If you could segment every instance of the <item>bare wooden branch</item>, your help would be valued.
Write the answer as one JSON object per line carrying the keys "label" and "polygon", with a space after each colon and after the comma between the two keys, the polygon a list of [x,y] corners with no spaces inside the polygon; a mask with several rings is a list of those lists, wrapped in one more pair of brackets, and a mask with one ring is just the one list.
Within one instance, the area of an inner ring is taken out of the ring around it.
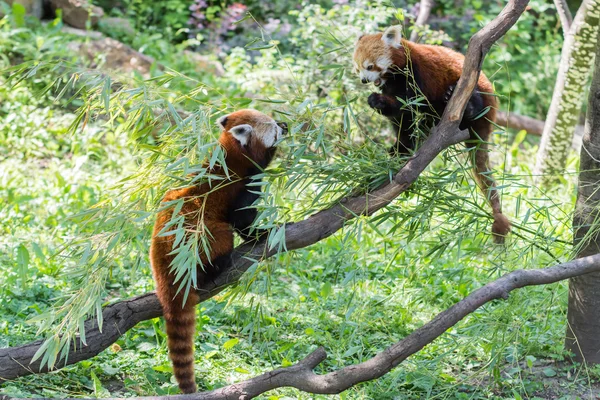
{"label": "bare wooden branch", "polygon": [[[56,364],[57,369],[95,356],[115,342],[120,336],[138,323],[142,321],[157,317],[162,315],[162,310],[155,293],[149,293],[129,299],[104,307],[103,314],[105,325],[102,331],[99,330],[95,318],[85,322],[86,336],[89,346],[85,346],[78,342],[75,350],[70,351],[67,362],[62,361]],[[42,344],[43,340],[38,340],[22,346],[0,349],[0,382],[35,373],[48,371],[44,368],[40,368],[40,360],[31,363],[33,356]]]}
{"label": "bare wooden branch", "polygon": [[[484,57],[491,45],[506,33],[524,11],[529,0],[509,0],[508,4],[494,20],[475,35],[470,42],[461,77],[440,122],[432,131],[431,135],[389,184],[365,195],[342,199],[336,206],[320,211],[303,221],[286,225],[285,235],[287,251],[308,246],[330,236],[343,227],[346,222],[359,215],[370,215],[387,205],[410,186],[441,151],[468,138],[468,132],[457,129],[467,103],[476,85]],[[159,304],[155,294],[148,294],[138,298],[130,299],[126,305],[115,304],[104,309],[104,331],[99,331],[95,320],[86,321],[87,347],[78,341],[66,360],[58,363],[57,368],[94,356],[106,348],[135,323],[161,315]],[[274,256],[277,251],[267,248],[266,243],[262,242],[239,245],[232,255],[232,267],[221,272],[214,282],[207,283],[200,288],[201,301],[208,299],[239,280],[242,274],[256,262]],[[42,343],[38,341],[19,347],[0,349],[0,379],[8,380],[38,372],[45,372],[38,363],[31,363],[33,356]],[[140,314],[130,313],[129,309],[139,307],[143,304]]]}
{"label": "bare wooden branch", "polygon": [[570,11],[566,0],[553,0],[562,25],[564,36],[568,34],[572,24],[573,18],[571,11]]}
{"label": "bare wooden branch", "polygon": [[496,115],[496,123],[500,126],[509,128],[517,130],[525,130],[527,133],[538,136],[541,136],[544,126],[544,121],[529,117],[513,113],[509,113],[502,111],[498,111]]}
{"label": "bare wooden branch", "polygon": [[[543,131],[545,122],[534,118],[513,113],[507,113],[503,111],[498,111],[496,115],[496,122],[499,126],[517,130],[524,130],[529,134],[537,136],[541,136]],[[584,132],[584,125],[576,125],[571,147],[575,150],[579,152],[581,147],[581,143]]]}
{"label": "bare wooden branch", "polygon": [[419,12],[412,30],[409,40],[413,42],[417,40],[419,34],[417,29],[414,28],[419,27],[424,25],[427,21],[430,15],[434,2],[433,0],[420,0]]}
{"label": "bare wooden branch", "polygon": [[[511,291],[528,286],[544,285],[587,274],[600,271],[600,254],[596,254],[551,267],[533,270],[518,270],[507,274],[475,291],[450,308],[439,314],[431,321],[404,338],[368,360],[322,375],[314,374],[314,368],[327,358],[327,354],[321,346],[301,361],[293,366],[271,371],[246,381],[234,384],[208,392],[184,395],[136,398],[141,400],[248,400],[276,388],[291,387],[313,394],[335,394],[340,393],[357,384],[376,379],[384,375],[408,358],[442,335],[450,328],[488,302],[498,299],[507,299]],[[0,400],[14,400],[7,396],[0,396]]]}

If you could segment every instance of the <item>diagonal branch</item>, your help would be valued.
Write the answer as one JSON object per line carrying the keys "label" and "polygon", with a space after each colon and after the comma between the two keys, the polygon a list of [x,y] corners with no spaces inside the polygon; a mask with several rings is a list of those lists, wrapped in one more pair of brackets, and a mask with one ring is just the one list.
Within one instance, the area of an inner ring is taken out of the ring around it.
{"label": "diagonal branch", "polygon": [[[509,0],[506,6],[496,18],[471,38],[461,77],[440,122],[422,146],[398,173],[390,183],[370,193],[361,196],[345,198],[338,204],[328,209],[320,211],[303,221],[286,225],[285,232],[287,251],[306,247],[332,235],[344,226],[346,222],[360,215],[371,215],[387,205],[407,189],[442,150],[469,138],[468,132],[457,129],[467,103],[476,85],[484,57],[493,43],[505,34],[516,22],[530,0]],[[108,306],[103,311],[105,325],[100,333],[95,319],[88,320],[85,325],[88,347],[77,341],[76,346],[72,347],[66,360],[57,362],[56,369],[94,356],[102,351],[138,322],[160,316],[162,312],[156,296],[152,293]],[[274,255],[276,251],[267,247],[266,242],[262,242],[239,245],[232,254],[232,267],[222,271],[215,280],[200,287],[201,302],[208,299],[239,280],[242,274],[258,260],[264,260]],[[7,380],[47,370],[41,367],[39,359],[32,363],[33,356],[41,345],[42,340],[17,347],[0,349],[0,380]]]}

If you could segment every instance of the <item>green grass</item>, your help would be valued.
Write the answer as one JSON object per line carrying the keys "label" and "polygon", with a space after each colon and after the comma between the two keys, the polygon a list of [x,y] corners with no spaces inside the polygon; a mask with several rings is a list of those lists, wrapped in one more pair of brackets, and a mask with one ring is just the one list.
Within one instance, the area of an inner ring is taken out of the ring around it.
{"label": "green grass", "polygon": [[[224,61],[229,74],[220,78],[203,75],[180,60],[180,50],[161,43],[160,50],[175,71],[155,72],[151,81],[118,76],[106,77],[65,62],[58,67],[54,59],[76,60],[64,47],[69,38],[50,26],[27,25],[17,32],[9,17],[0,21],[0,52],[38,69],[16,86],[2,73],[0,79],[0,347],[15,346],[58,332],[73,332],[86,308],[145,293],[154,289],[148,260],[149,229],[160,193],[189,174],[177,163],[186,158],[192,167],[204,157],[202,146],[215,138],[209,124],[218,113],[248,105],[286,117],[293,123],[291,138],[284,142],[274,167],[267,173],[268,193],[259,205],[264,226],[298,220],[331,203],[358,184],[362,189],[375,178],[383,180],[402,164],[386,156],[386,121],[366,109],[367,92],[348,71],[352,37],[341,26],[327,27],[345,15],[351,23],[386,22],[375,7],[366,11],[338,8],[328,14],[313,5],[299,13],[305,24],[290,34],[295,53],[283,53],[275,46],[259,51],[236,47]],[[315,370],[320,374],[366,360],[424,324],[474,290],[516,268],[540,268],[571,258],[571,220],[575,198],[576,156],[570,156],[569,172],[560,184],[543,191],[532,185],[531,166],[537,147],[529,137],[498,132],[493,159],[506,213],[516,225],[506,248],[491,244],[489,209],[467,172],[470,168],[461,146],[443,153],[410,190],[371,218],[359,217],[335,235],[304,249],[279,255],[251,270],[239,285],[199,306],[196,347],[197,380],[202,391],[217,388],[300,360],[318,346],[324,346],[330,357]],[[507,300],[488,303],[381,379],[361,384],[333,399],[478,399],[541,398],[550,390],[585,395],[587,387],[597,387],[600,370],[563,364],[567,283],[517,290]],[[122,397],[177,393],[167,356],[163,321],[158,319],[141,323],[96,357],[54,372],[0,383],[0,393],[28,397]],[[169,104],[195,113],[197,126],[185,123],[170,127],[150,113],[135,113],[151,105],[169,110]],[[328,398],[282,388],[261,398]],[[120,234],[116,251],[103,251],[107,240]],[[506,69],[494,74],[499,86],[510,83]],[[79,71],[80,82],[69,81],[68,67]],[[77,307],[62,307],[69,298],[78,298]],[[490,63],[507,63],[492,53]],[[151,37],[141,34],[135,40],[151,42]],[[49,83],[60,89],[44,91]],[[77,93],[72,103],[65,100]]]}

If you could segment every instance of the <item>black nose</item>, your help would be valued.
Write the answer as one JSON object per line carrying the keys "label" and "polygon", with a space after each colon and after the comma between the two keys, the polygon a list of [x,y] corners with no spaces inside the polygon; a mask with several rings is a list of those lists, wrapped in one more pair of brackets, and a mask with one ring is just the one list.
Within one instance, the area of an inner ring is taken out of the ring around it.
{"label": "black nose", "polygon": [[284,134],[288,132],[288,126],[286,122],[278,122],[277,125],[281,128],[282,128]]}
{"label": "black nose", "polygon": [[363,84],[367,84],[369,82],[366,78],[362,78],[361,81]]}

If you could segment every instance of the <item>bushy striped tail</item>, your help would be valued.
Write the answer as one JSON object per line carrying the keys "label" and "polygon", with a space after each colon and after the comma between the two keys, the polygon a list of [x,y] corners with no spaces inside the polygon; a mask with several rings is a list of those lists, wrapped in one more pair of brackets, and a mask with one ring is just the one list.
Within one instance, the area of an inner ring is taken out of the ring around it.
{"label": "bushy striped tail", "polygon": [[168,341],[168,345],[169,355],[172,362],[174,375],[178,383],[180,390],[184,393],[195,393],[197,389],[195,381],[194,366],[194,340],[196,320],[195,311],[195,306],[197,302],[195,299],[189,298],[183,308],[179,305],[172,304],[170,312],[165,313],[165,318]]}

